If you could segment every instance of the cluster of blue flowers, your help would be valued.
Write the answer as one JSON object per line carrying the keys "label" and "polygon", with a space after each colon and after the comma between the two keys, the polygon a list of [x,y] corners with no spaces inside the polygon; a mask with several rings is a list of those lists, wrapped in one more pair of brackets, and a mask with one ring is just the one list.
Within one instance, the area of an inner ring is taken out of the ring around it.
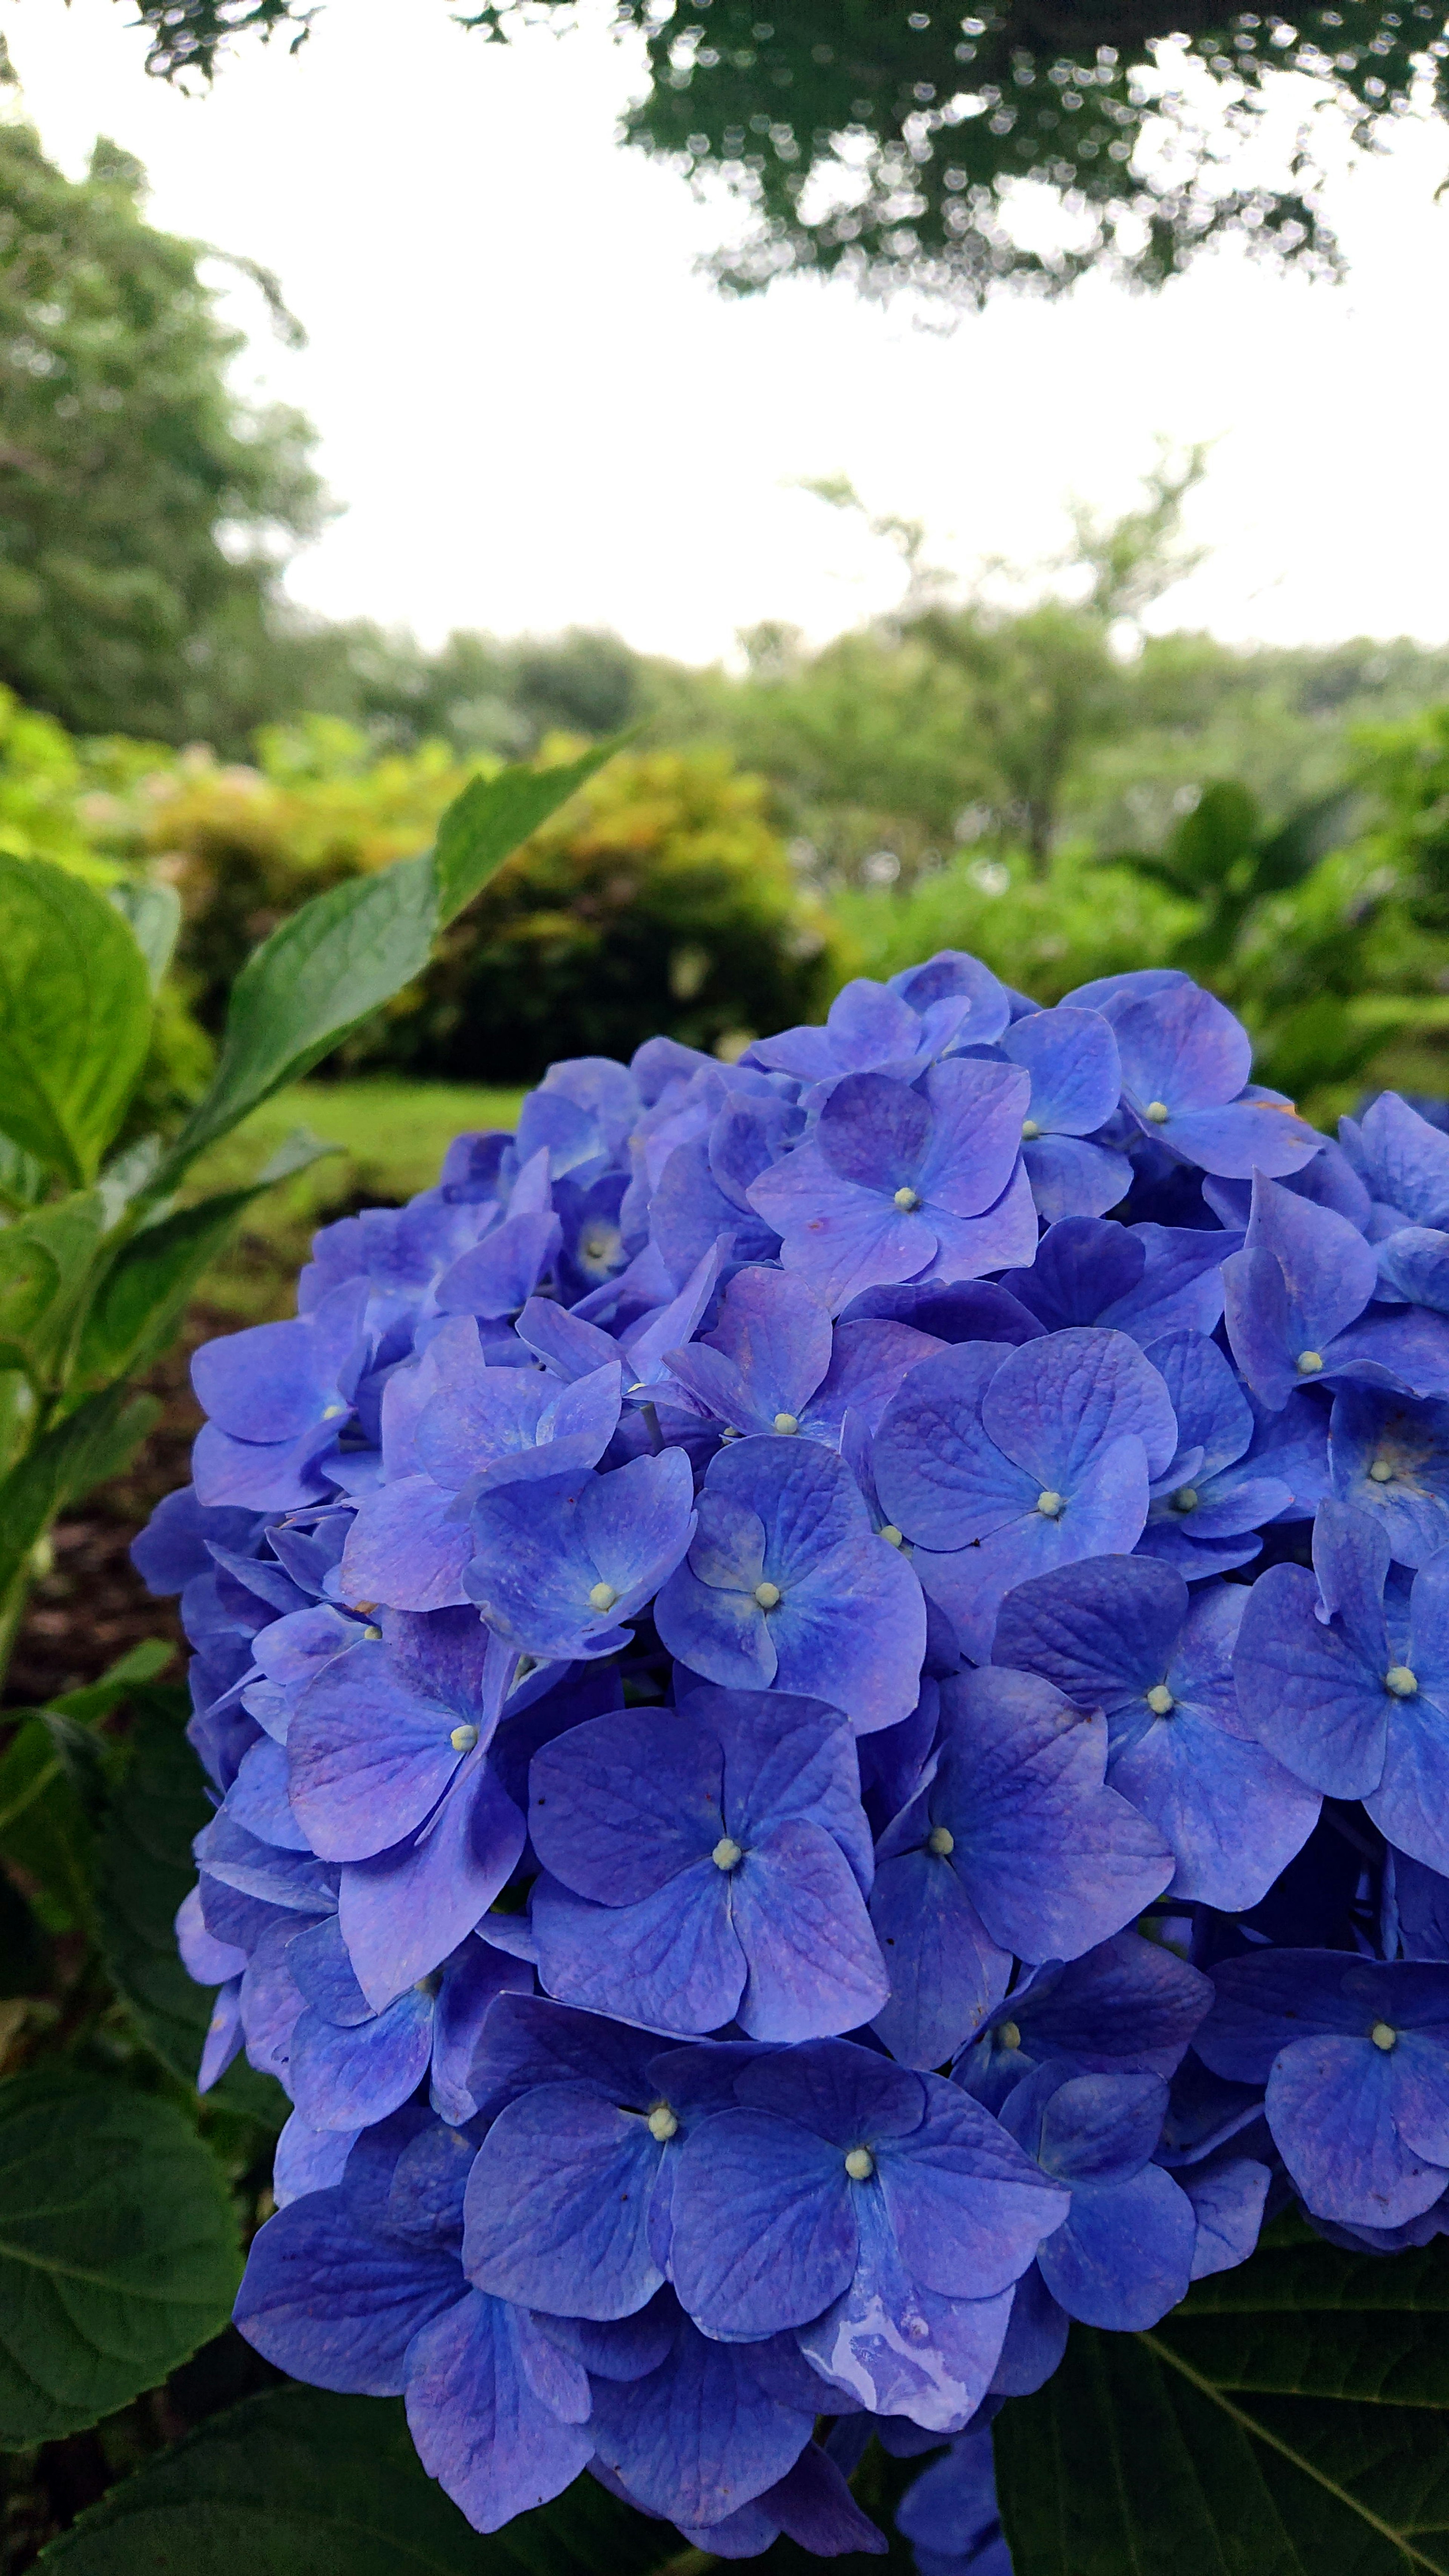
{"label": "cluster of blue flowers", "polygon": [[1294,2198],[1330,2239],[1389,2251],[1449,2227],[1449,1138],[1392,1094],[1328,1142],[1251,1079],[1248,1038],[1223,1006],[1176,971],[1108,978],[1043,1011],[949,952],[724,1065],[670,1041],[552,1068],[508,1133],[460,1137],[434,1189],[322,1231],[292,1319],[216,1339],[197,1354],[195,1484],[164,1502],[135,1553],[154,1589],[179,1591],[194,1653],[192,1739],[216,1794],[178,1934],[192,1975],[220,1989],[202,2081],[243,2046],[294,2103],[236,2313],[246,2336],[288,2372],[333,2389],[402,2394],[421,2459],[482,2530],[592,2475],[718,2556],[753,2556],[782,2531],[818,2554],[884,2546],[845,2483],[867,2440],[935,2458],[902,2509],[926,2576],[1008,2567],[990,2490],[990,2415],[1055,2370],[1070,2324],[1148,2328]]}

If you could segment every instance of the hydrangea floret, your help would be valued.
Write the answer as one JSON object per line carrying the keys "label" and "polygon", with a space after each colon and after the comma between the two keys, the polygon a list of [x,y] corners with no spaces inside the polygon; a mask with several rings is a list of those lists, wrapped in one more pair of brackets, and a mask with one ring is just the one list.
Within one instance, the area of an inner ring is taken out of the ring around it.
{"label": "hydrangea floret", "polygon": [[401,2394],[422,2462],[485,2532],[589,2474],[714,2557],[885,2549],[847,2484],[868,2440],[931,2460],[900,2513],[927,2576],[1007,2570],[990,2475],[990,2418],[1057,2368],[1072,2318],[1115,2332],[1148,2328],[1292,2203],[1331,2241],[1386,2252],[1449,2225],[1449,1139],[1391,1094],[1327,1140],[1251,1079],[1249,1040],[1221,1003],[1173,970],[1106,978],[1044,1011],[949,951],[724,1064],[671,1041],[552,1068],[509,1133],[463,1135],[419,1198],[324,1228],[289,1320],[222,1337],[197,1353],[195,1483],[160,1506],[135,1555],[155,1591],[178,1592],[193,1651],[191,1739],[215,1802],[177,1933],[190,1973],[218,1990],[202,2084],[242,2048],[292,2099],[236,2315],[273,2363],[331,2390]]}

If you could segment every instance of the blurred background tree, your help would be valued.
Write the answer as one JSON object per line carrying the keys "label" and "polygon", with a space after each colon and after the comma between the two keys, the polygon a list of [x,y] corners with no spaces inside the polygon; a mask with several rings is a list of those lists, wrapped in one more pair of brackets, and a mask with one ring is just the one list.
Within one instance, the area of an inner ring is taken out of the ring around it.
{"label": "blurred background tree", "polygon": [[[720,282],[746,292],[794,271],[842,272],[873,288],[904,283],[980,301],[1005,280],[1058,292],[1095,267],[1155,286],[1227,233],[1280,262],[1332,273],[1340,255],[1318,207],[1319,174],[1306,128],[1282,146],[1277,183],[1231,184],[1220,140],[1205,131],[1194,92],[1215,93],[1240,141],[1251,135],[1289,70],[1310,75],[1358,144],[1372,146],[1417,92],[1449,113],[1449,61],[1443,0],[1408,0],[1396,10],[1363,0],[1256,15],[1202,0],[999,0],[976,16],[904,5],[902,0],[796,0],[769,18],[762,0],[618,0],[618,23],[644,31],[651,84],[626,121],[627,138],[692,175],[721,174],[754,218],[743,242],[716,260]],[[319,12],[315,0],[139,0],[155,71],[211,75],[237,35],[282,33],[295,49]],[[494,38],[574,12],[579,0],[460,0],[459,21]],[[1023,177],[1054,194],[1068,216],[1057,248],[1026,240],[1013,197]],[[1178,38],[1181,60],[1158,50]]]}
{"label": "blurred background tree", "polygon": [[204,249],[156,231],[143,218],[144,174],[132,157],[102,139],[76,184],[47,161],[31,128],[5,121],[0,132],[0,681],[76,730],[183,739],[198,731],[238,741],[268,711],[259,664],[273,661],[282,639],[274,612],[281,553],[317,526],[322,495],[308,458],[312,432],[298,414],[278,407],[250,413],[230,389],[226,372],[243,339],[220,325],[197,268]]}

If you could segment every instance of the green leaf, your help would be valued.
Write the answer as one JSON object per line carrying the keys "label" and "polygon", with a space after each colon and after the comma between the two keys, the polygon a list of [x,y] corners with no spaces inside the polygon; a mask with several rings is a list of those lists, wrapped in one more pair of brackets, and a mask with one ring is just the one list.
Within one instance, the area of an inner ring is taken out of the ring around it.
{"label": "green leaf", "polygon": [[1263,842],[1257,854],[1256,882],[1259,892],[1281,890],[1298,882],[1330,851],[1342,847],[1351,834],[1353,815],[1361,800],[1357,789],[1340,789],[1296,811],[1279,830]]}
{"label": "green leaf", "polygon": [[23,1221],[0,1229],[0,1343],[24,1351],[32,1330],[57,1295],[61,1281],[60,1267],[48,1246],[34,1238]]}
{"label": "green leaf", "polygon": [[95,1256],[105,1228],[106,1206],[101,1189],[74,1193],[0,1228],[0,1345],[43,1384],[62,1372],[80,1307],[88,1291]]}
{"label": "green leaf", "polygon": [[42,1994],[50,1980],[52,1967],[50,1943],[30,1904],[0,1868],[0,1999],[9,2000]]}
{"label": "green leaf", "polygon": [[[198,1761],[184,1734],[187,1698],[177,1690],[134,1694],[129,1766],[108,1801],[97,1861],[97,1910],[102,1951],[108,1970],[149,2045],[173,2073],[193,2085],[212,2009],[212,1993],[190,1980],[177,1952],[173,1925],[177,1909],[196,1879],[191,1840],[213,1814]],[[238,2059],[210,2097],[279,2130],[290,2108],[280,2086]]]}
{"label": "green leaf", "polygon": [[13,1584],[34,1544],[65,1505],[120,1471],[162,1410],[156,1399],[145,1395],[127,1399],[125,1388],[113,1388],[88,1399],[36,1444],[0,1484],[0,1596]]}
{"label": "green leaf", "polygon": [[24,1152],[5,1135],[0,1132],[0,1200],[10,1207],[29,1208],[42,1199],[49,1184],[49,1177],[45,1165]]}
{"label": "green leaf", "polygon": [[339,1149],[301,1129],[286,1138],[251,1186],[191,1203],[141,1227],[125,1244],[101,1280],[85,1322],[75,1366],[80,1384],[106,1382],[143,1371],[170,1346],[192,1294],[209,1267],[226,1247],[248,1208],[271,1188]]}
{"label": "green leaf", "polygon": [[1172,830],[1165,855],[1177,873],[1180,884],[1198,894],[1222,885],[1237,862],[1253,852],[1258,826],[1258,806],[1248,791],[1237,783],[1220,781],[1206,786],[1195,808]]}
{"label": "green leaf", "polygon": [[1141,2336],[1073,2328],[1065,2364],[1035,2398],[1009,2401],[996,2423],[997,2482],[1016,2576],[1121,2576],[1138,2569],[1191,2576],[1440,2576],[1449,2566],[1449,2256],[1443,2241],[1389,2258],[1346,2253],[1305,2236],[1305,2241],[1265,2245],[1246,2267],[1205,2280],[1160,2326]]}
{"label": "green leaf", "polygon": [[125,879],[108,889],[108,899],[128,924],[144,959],[153,993],[158,989],[174,954],[182,919],[181,902],[175,888],[160,881]]}
{"label": "green leaf", "polygon": [[460,912],[507,858],[613,756],[624,736],[596,746],[570,764],[539,770],[528,767],[509,767],[491,779],[475,779],[457,798],[439,823],[434,855],[440,928]]}
{"label": "green leaf", "polygon": [[49,1701],[47,1713],[62,1715],[82,1724],[89,1724],[106,1715],[143,1686],[155,1680],[174,1658],[176,1648],[165,1639],[145,1638],[120,1656],[97,1681]]}
{"label": "green leaf", "polygon": [[338,2396],[293,2384],[245,2401],[120,2485],[43,2553],[40,2564],[78,2576],[521,2576],[647,2576],[681,2554],[673,2527],[633,2512],[585,2476],[552,2504],[522,2516],[494,2536],[480,2537],[417,2462],[398,2401]]}
{"label": "green leaf", "polygon": [[23,1720],[0,1762],[0,1851],[37,1881],[54,1910],[54,1929],[90,1919],[94,1847],[93,1820],[102,1792],[98,1746],[66,1717],[39,1711]]}
{"label": "green leaf", "polygon": [[197,1282],[228,1243],[243,1213],[259,1193],[254,1187],[206,1198],[136,1232],[103,1278],[84,1326],[76,1365],[81,1383],[110,1379],[142,1370],[168,1346]]}
{"label": "green leaf", "polygon": [[0,1119],[11,1141],[80,1186],[93,1179],[103,1148],[115,1132],[145,1060],[151,1029],[152,999],[145,961],[135,938],[115,907],[77,876],[41,860],[22,861],[0,853]]}
{"label": "green leaf", "polygon": [[0,2448],[20,2448],[82,2428],[156,2384],[226,2322],[239,2273],[234,2221],[220,2171],[186,2120],[170,2105],[102,2079],[34,2075],[0,2086]]}
{"label": "green leaf", "polygon": [[198,1154],[284,1085],[300,1078],[423,969],[437,930],[468,902],[515,847],[570,796],[615,748],[611,742],[556,770],[506,769],[493,779],[472,781],[441,820],[433,852],[326,890],[285,921],[248,960],[233,989],[221,1057],[212,1086],[158,1172],[155,1187],[167,1188]]}
{"label": "green leaf", "polygon": [[275,1091],[305,1074],[346,1035],[422,970],[429,956],[436,922],[435,883],[430,855],[393,864],[377,874],[344,882],[311,899],[250,956],[233,986],[221,1056],[213,1083],[157,1174],[158,1187],[168,1184],[206,1146],[225,1134]]}

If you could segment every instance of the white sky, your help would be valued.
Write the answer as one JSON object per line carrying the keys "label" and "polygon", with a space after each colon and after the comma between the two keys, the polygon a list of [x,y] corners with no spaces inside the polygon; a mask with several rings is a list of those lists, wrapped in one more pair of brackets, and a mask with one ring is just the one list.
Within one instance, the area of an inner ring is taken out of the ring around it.
{"label": "white sky", "polygon": [[611,626],[637,646],[700,661],[729,653],[739,627],[778,616],[821,638],[892,602],[899,588],[895,557],[791,482],[844,471],[872,508],[924,518],[937,562],[1044,558],[1062,545],[1068,491],[1110,510],[1129,504],[1158,432],[1219,442],[1191,526],[1212,560],[1161,607],[1156,623],[1205,625],[1228,639],[1323,640],[1355,633],[1449,636],[1449,514],[1445,507],[1449,259],[1449,128],[1408,126],[1389,157],[1338,177],[1329,207],[1353,261],[1345,288],[1287,281],[1229,249],[1151,299],[1095,282],[1056,306],[1011,297],[944,330],[810,282],[741,304],[722,300],[695,269],[721,225],[673,175],[613,142],[614,117],[638,79],[639,55],[595,26],[560,38],[538,29],[504,50],[458,31],[440,0],[330,0],[302,53],[244,45],[208,96],[187,98],[144,75],[143,41],[113,0],[0,0],[26,107],[53,156],[77,173],[100,129],[147,163],[154,221],[273,266],[311,341],[298,357],[277,348],[249,289],[230,298],[254,338],[240,380],[300,403],[321,430],[320,466],[346,512],[292,569],[293,594],[321,611],[410,625],[431,643],[455,626],[546,633],[572,623]]}

